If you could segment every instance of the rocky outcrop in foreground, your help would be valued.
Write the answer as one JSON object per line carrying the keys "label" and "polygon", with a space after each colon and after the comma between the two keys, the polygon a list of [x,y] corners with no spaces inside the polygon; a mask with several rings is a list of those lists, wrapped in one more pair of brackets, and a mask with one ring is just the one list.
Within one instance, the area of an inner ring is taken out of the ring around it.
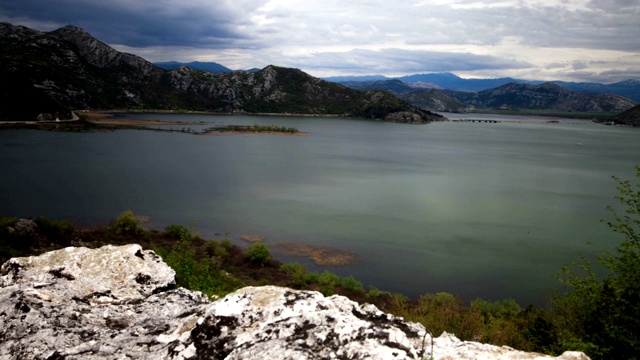
{"label": "rocky outcrop in foreground", "polygon": [[[542,359],[547,356],[517,351],[510,348],[461,341],[448,333],[432,340],[422,325],[408,322],[380,311],[372,305],[360,305],[342,296],[323,297],[319,292],[294,290],[272,286],[243,288],[212,303],[201,293],[175,287],[175,274],[154,252],[142,249],[137,244],[117,247],[106,246],[99,249],[67,248],[28,258],[14,258],[3,264],[0,273],[0,359],[274,359],[428,359],[432,354],[435,359]],[[559,359],[588,359],[583,353],[566,352]]]}

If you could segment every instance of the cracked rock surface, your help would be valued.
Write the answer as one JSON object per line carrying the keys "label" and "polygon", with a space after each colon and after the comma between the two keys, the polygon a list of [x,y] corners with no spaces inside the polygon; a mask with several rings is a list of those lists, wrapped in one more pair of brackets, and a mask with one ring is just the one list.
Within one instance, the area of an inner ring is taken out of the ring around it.
{"label": "cracked rock surface", "polygon": [[[37,257],[15,258],[3,264],[0,275],[0,359],[416,359],[429,358],[431,354],[431,339],[422,325],[409,322],[382,312],[372,305],[361,305],[341,296],[326,297],[315,291],[301,291],[272,286],[244,288],[212,303],[201,293],[175,287],[175,273],[152,251],[144,250],[138,245],[120,246],[106,246],[99,249],[68,248],[50,252]],[[541,359],[550,357],[489,345],[462,341],[446,333],[434,340],[433,355],[435,359]],[[564,359],[588,359],[583,353],[567,353],[558,358]]]}

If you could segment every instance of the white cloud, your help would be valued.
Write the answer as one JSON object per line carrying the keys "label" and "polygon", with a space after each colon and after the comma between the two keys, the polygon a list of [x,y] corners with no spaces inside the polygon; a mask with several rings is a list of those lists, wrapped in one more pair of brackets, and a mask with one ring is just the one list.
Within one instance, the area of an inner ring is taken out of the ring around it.
{"label": "white cloud", "polygon": [[327,0],[322,2],[293,0],[184,0],[179,2],[166,0],[144,1],[118,0],[106,1],[90,0],[5,0],[0,5],[0,19],[45,30],[68,24],[81,26],[101,40],[154,61],[181,60],[215,61],[232,68],[261,67],[270,64],[297,67],[316,75],[339,74],[408,74],[414,72],[449,71],[470,76],[542,76],[546,79],[569,79],[575,76],[614,80],[637,74],[640,64],[640,26],[640,0],[494,0],[351,1]]}

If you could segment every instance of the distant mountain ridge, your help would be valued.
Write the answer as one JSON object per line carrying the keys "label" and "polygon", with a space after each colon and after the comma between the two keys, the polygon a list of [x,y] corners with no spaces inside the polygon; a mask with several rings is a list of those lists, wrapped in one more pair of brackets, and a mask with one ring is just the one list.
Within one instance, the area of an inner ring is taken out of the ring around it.
{"label": "distant mountain ridge", "polygon": [[324,79],[328,81],[332,81],[344,84],[348,82],[353,86],[355,82],[372,81],[399,80],[410,86],[417,87],[413,84],[426,83],[431,83],[437,86],[445,89],[461,91],[470,91],[477,92],[497,87],[511,83],[518,83],[534,85],[538,85],[548,82],[552,82],[576,92],[610,93],[619,95],[640,103],[640,80],[631,79],[611,84],[590,83],[586,82],[546,81],[516,79],[508,77],[492,79],[465,79],[451,73],[430,73],[428,74],[417,74],[406,76],[391,78],[379,75],[363,76],[351,76],[325,77]]}
{"label": "distant mountain ridge", "polygon": [[[362,90],[370,90],[377,89],[392,92],[402,99],[418,107],[432,111],[449,112],[461,112],[472,109],[545,109],[566,112],[622,112],[634,106],[635,102],[620,95],[591,92],[576,92],[552,82],[538,84],[511,82],[492,88],[476,92],[445,89],[425,89],[427,81],[436,81],[438,76],[418,76],[410,78],[421,82],[408,83],[398,79],[363,81],[342,81],[343,85]],[[443,76],[453,78],[451,74]]]}
{"label": "distant mountain ridge", "polygon": [[632,107],[637,103],[618,95],[612,94],[578,93],[551,82],[535,85],[512,82],[495,88],[478,92],[442,91],[468,105],[478,108],[505,108],[528,109],[548,109],[566,112],[609,112],[620,113]]}
{"label": "distant mountain ridge", "polygon": [[174,61],[168,62],[158,62],[152,63],[155,65],[166,70],[173,70],[178,68],[182,66],[186,66],[193,69],[207,71],[213,73],[230,72],[234,71],[222,65],[215,62],[200,62],[196,61],[187,63]]}
{"label": "distant mountain ridge", "polygon": [[197,70],[207,71],[212,73],[231,72],[237,71],[240,72],[257,72],[261,70],[257,68],[243,69],[238,69],[234,70],[227,67],[221,64],[214,62],[202,62],[198,61],[188,62],[169,61],[167,62],[158,62],[152,63],[155,65],[166,70],[173,70],[178,68],[184,66]]}
{"label": "distant mountain ridge", "polygon": [[[78,27],[68,26],[49,32],[44,32],[0,22],[0,120],[34,120],[43,114],[52,117],[70,117],[70,109],[179,109],[215,112],[278,113],[334,115],[381,119],[385,121],[420,123],[438,119],[437,115],[416,108],[388,93],[380,91],[359,91],[313,77],[299,70],[270,66],[256,72],[230,72],[214,73],[181,66],[172,70],[165,70],[137,56],[116,51]],[[26,98],[30,106],[22,106]]]}

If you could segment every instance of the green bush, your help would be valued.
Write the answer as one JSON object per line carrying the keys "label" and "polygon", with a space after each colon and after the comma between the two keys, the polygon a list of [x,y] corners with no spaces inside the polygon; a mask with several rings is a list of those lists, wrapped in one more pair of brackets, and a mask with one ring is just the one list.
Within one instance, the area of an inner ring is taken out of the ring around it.
{"label": "green bush", "polygon": [[[226,259],[229,255],[230,248],[224,241],[221,243],[216,239],[212,239],[206,242],[205,249],[209,257],[216,257],[222,260]],[[231,244],[229,240],[225,239],[226,240]]]}
{"label": "green bush", "polygon": [[301,289],[313,284],[320,286],[320,290],[323,294],[328,295],[332,294],[337,286],[350,291],[364,293],[363,285],[352,276],[346,277],[341,277],[329,271],[325,271],[319,274],[315,272],[308,272],[306,266],[295,262],[282,265],[280,269],[290,276],[290,280],[289,285]]}
{"label": "green bush", "polygon": [[279,268],[290,276],[290,281],[289,285],[298,288],[304,288],[309,282],[309,277],[307,271],[306,266],[301,264],[297,262],[284,264]]}
{"label": "green bush", "polygon": [[139,219],[135,217],[131,210],[128,210],[121,213],[111,227],[111,229],[115,234],[120,236],[131,235],[140,235],[145,231],[139,227]]}
{"label": "green bush", "polygon": [[[480,315],[483,321],[484,327],[477,335],[482,342],[486,342],[498,345],[506,345],[527,351],[542,350],[534,345],[528,338],[528,334],[526,330],[533,326],[528,322],[536,320],[531,317],[522,317],[523,310],[514,300],[510,299],[491,302],[480,299],[476,299],[471,304],[471,311],[476,314]],[[535,308],[531,306],[530,311]]]}
{"label": "green bush", "polygon": [[226,238],[220,242],[221,247],[227,251],[227,253],[231,253],[233,246],[232,241]]}
{"label": "green bush", "polygon": [[347,276],[349,277],[345,277],[341,278],[340,282],[340,286],[345,289],[350,291],[357,292],[364,292],[364,288],[361,282],[357,281],[353,276]]}
{"label": "green bush", "polygon": [[375,298],[379,296],[383,293],[382,291],[375,287],[371,286],[366,294],[366,297],[369,298]]}
{"label": "green bush", "polygon": [[523,310],[515,301],[511,299],[500,301],[489,302],[481,299],[477,299],[471,302],[471,308],[480,313],[487,324],[496,319],[515,319],[518,314]]}
{"label": "green bush", "polygon": [[269,263],[271,259],[269,250],[264,244],[260,243],[255,243],[250,246],[246,252],[246,254],[251,262],[262,265],[263,266]]}
{"label": "green bush", "polygon": [[176,273],[176,285],[189,289],[203,292],[209,296],[223,296],[241,287],[242,283],[220,271],[220,265],[215,258],[211,258],[206,256],[197,257],[191,245],[191,236],[184,232],[179,242],[169,251],[162,249],[156,249],[156,251],[163,259]]}
{"label": "green bush", "polygon": [[341,281],[341,278],[337,275],[329,271],[325,270],[319,276],[317,280],[317,284],[323,287],[327,288],[331,288],[339,285]]}
{"label": "green bush", "polygon": [[187,228],[184,226],[177,224],[171,224],[165,228],[165,233],[170,236],[179,239],[186,235],[191,236],[191,230]]}

